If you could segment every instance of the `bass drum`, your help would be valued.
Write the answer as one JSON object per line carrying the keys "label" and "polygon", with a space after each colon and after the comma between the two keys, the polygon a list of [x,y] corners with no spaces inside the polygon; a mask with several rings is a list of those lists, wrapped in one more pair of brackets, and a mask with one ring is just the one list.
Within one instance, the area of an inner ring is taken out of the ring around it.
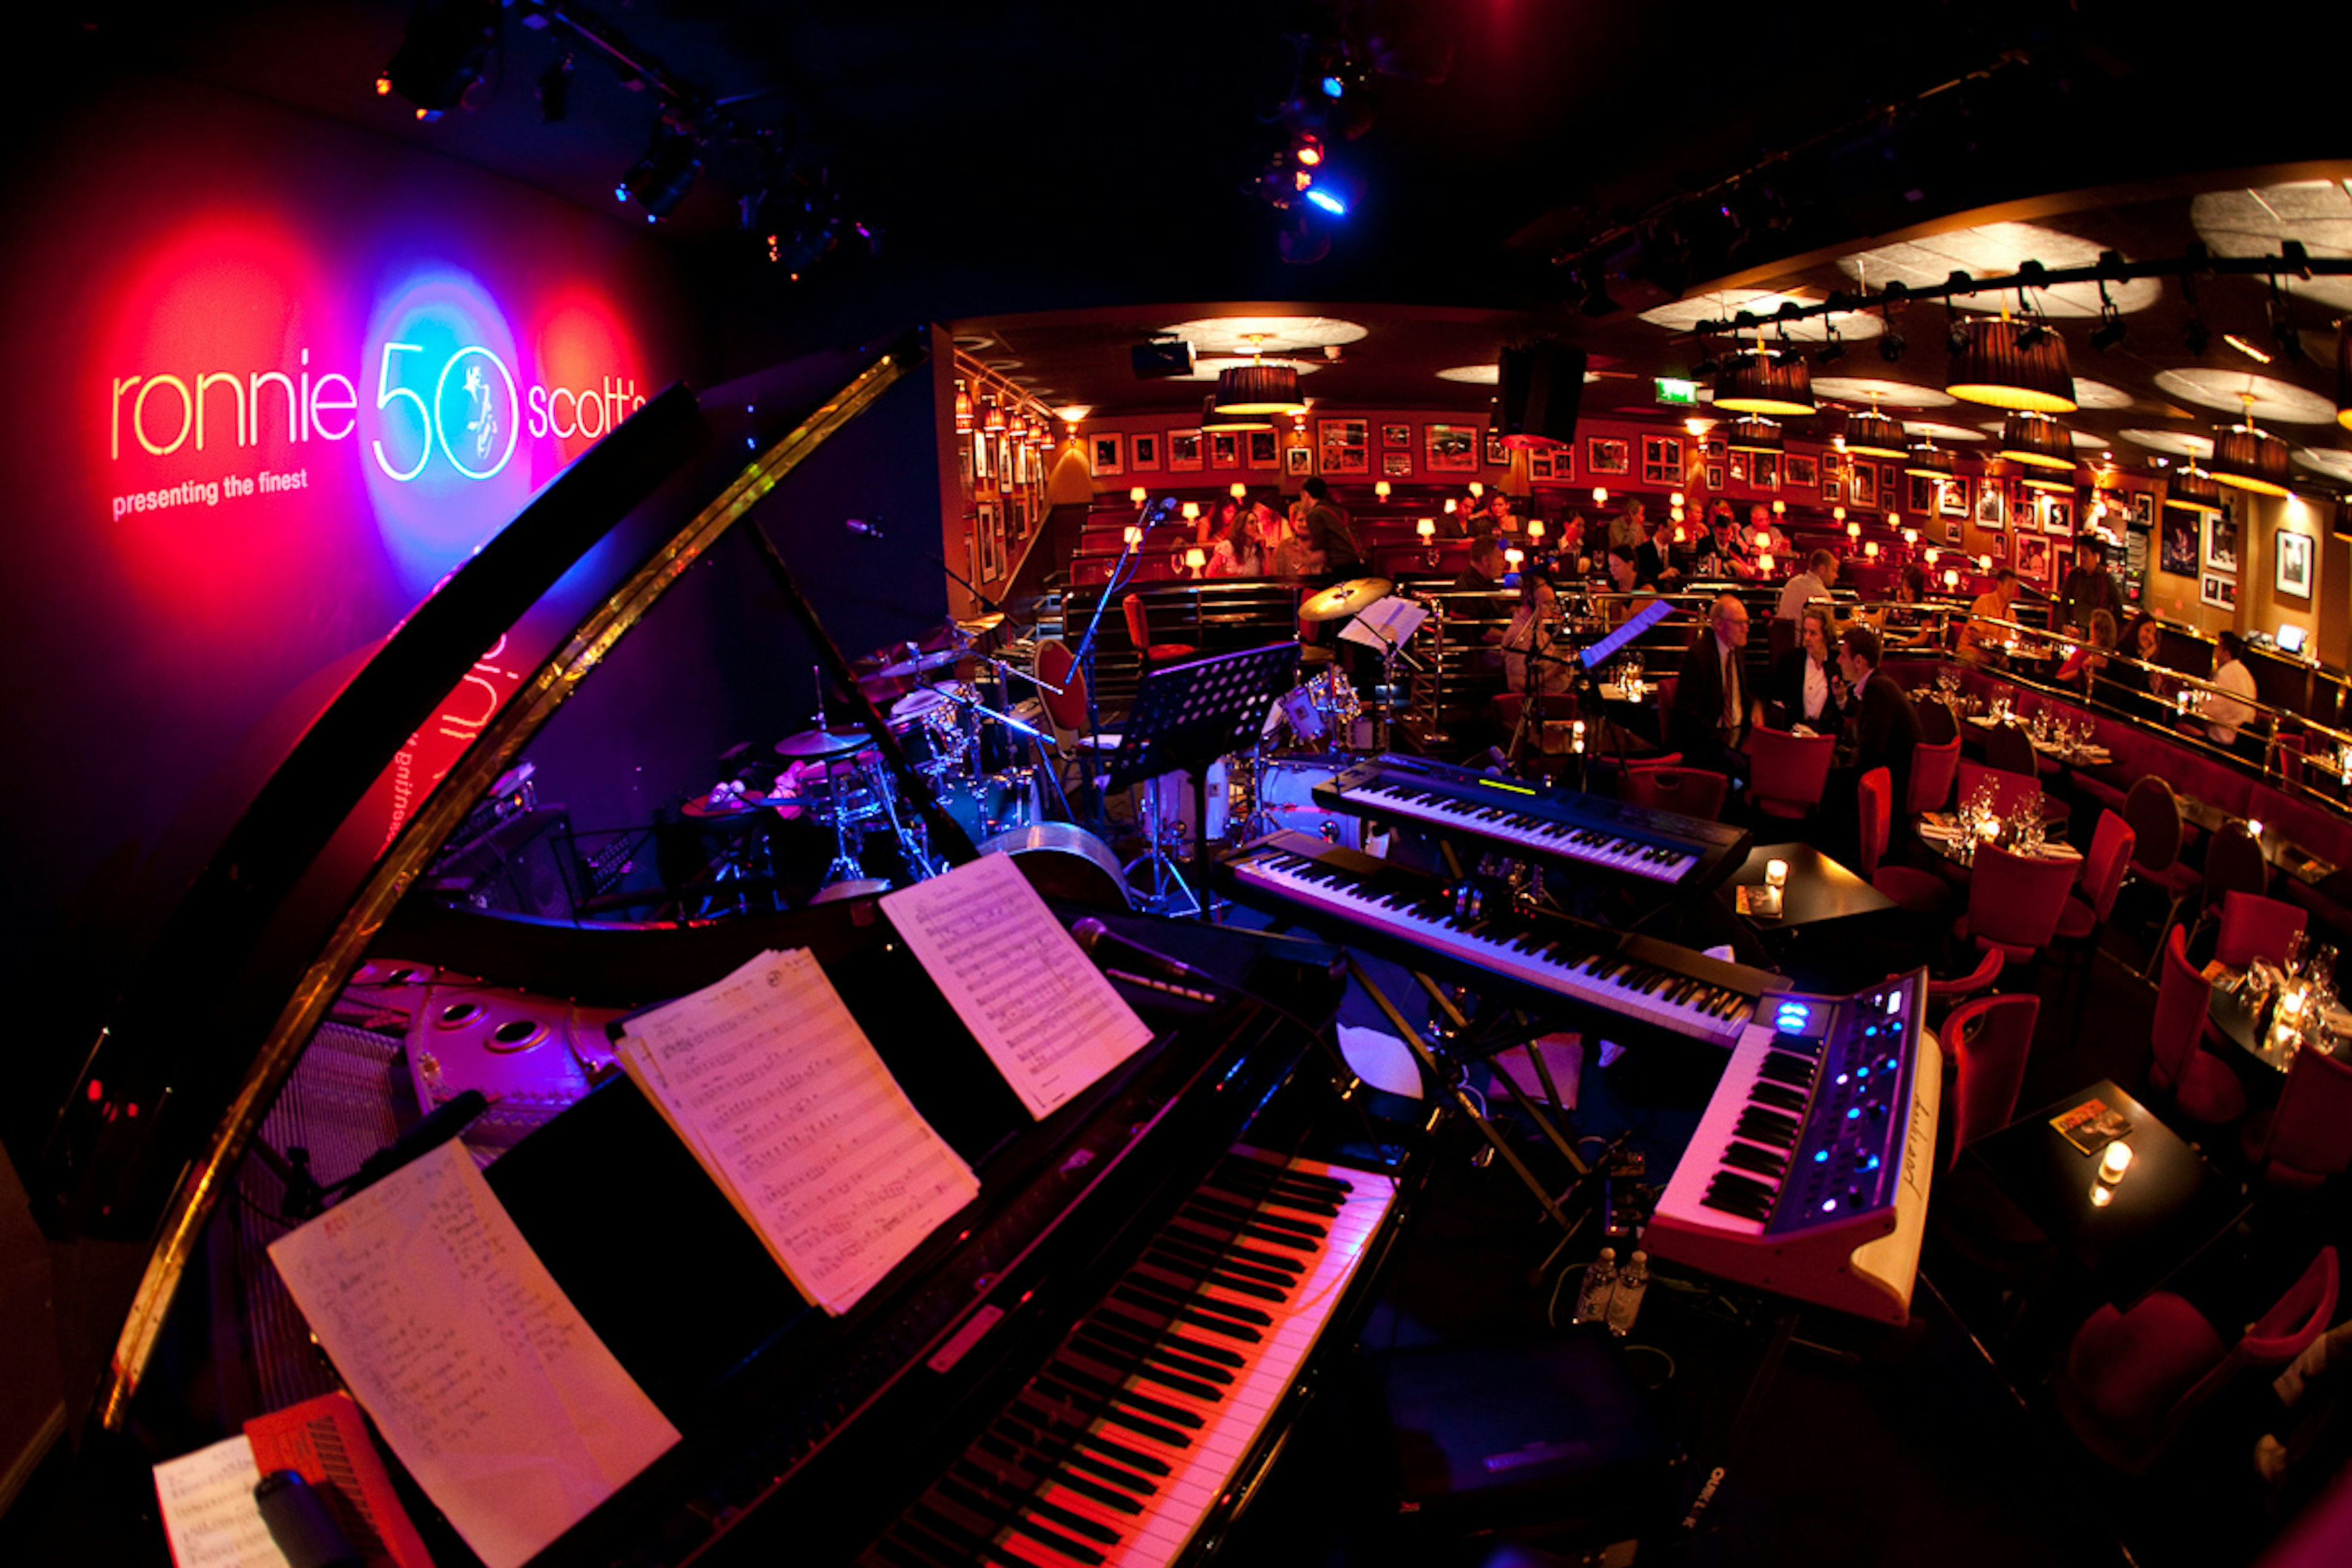
{"label": "bass drum", "polygon": [[972,781],[952,781],[942,785],[938,794],[943,809],[963,827],[975,845],[1043,821],[1041,785],[1033,770],[1018,769]]}
{"label": "bass drum", "polygon": [[1364,849],[1363,819],[1350,814],[1333,812],[1313,800],[1313,786],[1331,781],[1353,763],[1324,757],[1269,760],[1261,765],[1252,823],[1253,835],[1288,830],[1320,837],[1350,849]]}
{"label": "bass drum", "polygon": [[1133,904],[1118,858],[1101,839],[1073,824],[1045,821],[1001,834],[979,845],[982,854],[1005,854],[1015,859],[1033,886],[1046,898],[1126,911]]}

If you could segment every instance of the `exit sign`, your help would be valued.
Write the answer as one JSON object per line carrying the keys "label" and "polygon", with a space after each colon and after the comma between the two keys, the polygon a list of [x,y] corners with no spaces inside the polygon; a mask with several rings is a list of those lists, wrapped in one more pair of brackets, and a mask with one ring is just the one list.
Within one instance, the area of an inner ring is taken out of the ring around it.
{"label": "exit sign", "polygon": [[1654,382],[1656,401],[1660,405],[1694,406],[1697,404],[1697,386],[1696,381],[1659,376]]}

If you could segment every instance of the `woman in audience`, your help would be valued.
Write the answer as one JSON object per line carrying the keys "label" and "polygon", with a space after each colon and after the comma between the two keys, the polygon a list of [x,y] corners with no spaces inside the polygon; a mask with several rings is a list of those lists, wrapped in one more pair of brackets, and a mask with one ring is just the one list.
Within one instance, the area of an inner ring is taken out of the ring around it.
{"label": "woman in audience", "polygon": [[1271,510],[1260,503],[1245,509],[1236,500],[1221,507],[1219,515],[1227,520],[1223,531],[1213,545],[1204,571],[1209,578],[1253,577],[1265,574],[1266,560],[1265,543],[1262,531],[1261,514],[1271,516]]}

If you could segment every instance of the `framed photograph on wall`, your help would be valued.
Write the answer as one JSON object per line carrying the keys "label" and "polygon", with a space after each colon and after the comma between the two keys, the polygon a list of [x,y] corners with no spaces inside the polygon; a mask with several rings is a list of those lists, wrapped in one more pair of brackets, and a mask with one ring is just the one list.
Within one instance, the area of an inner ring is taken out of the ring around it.
{"label": "framed photograph on wall", "polygon": [[1381,425],[1381,444],[1383,447],[1410,449],[1412,444],[1410,424],[1391,423]]}
{"label": "framed photograph on wall", "polygon": [[1907,475],[1907,510],[1922,517],[1934,515],[1937,510],[1937,497],[1933,479],[1922,476]]}
{"label": "framed photograph on wall", "polygon": [[1622,439],[1596,437],[1588,437],[1585,447],[1585,468],[1592,479],[1626,476],[1631,473],[1629,443]]}
{"label": "framed photograph on wall", "polygon": [[1159,469],[1160,461],[1160,437],[1156,433],[1139,433],[1133,436],[1130,455],[1130,468],[1138,472]]}
{"label": "framed photograph on wall", "polygon": [[2165,507],[2159,529],[2158,568],[2166,573],[2185,576],[2194,575],[2198,570],[2199,531],[2199,515],[2181,508]]}
{"label": "framed photograph on wall", "polygon": [[1431,424],[1424,426],[1424,460],[1426,468],[1433,473],[1464,473],[1475,471],[1477,467],[1478,432],[1475,426],[1464,425]]}
{"label": "framed photograph on wall", "polygon": [[1246,459],[1248,468],[1255,469],[1275,469],[1280,467],[1280,447],[1277,433],[1270,429],[1247,432]]}
{"label": "framed photograph on wall", "polygon": [[2282,527],[2274,531],[2274,589],[2279,595],[2309,600],[2313,593],[2313,542],[2311,536]]}
{"label": "framed photograph on wall", "polygon": [[1956,546],[1960,545],[1962,539],[1962,525],[1959,520],[1952,518],[1946,518],[1942,524],[1944,542],[1948,545]]}
{"label": "framed photograph on wall", "polygon": [[1231,468],[1240,467],[1238,434],[1234,432],[1213,432],[1209,438],[1210,467],[1213,468]]}
{"label": "framed photograph on wall", "polygon": [[1811,490],[1820,484],[1820,461],[1813,456],[1790,453],[1786,457],[1784,464],[1784,478],[1789,489]]}
{"label": "framed photograph on wall", "polygon": [[1845,496],[1845,487],[1843,474],[1834,468],[1824,468],[1819,486],[1821,500],[1823,504],[1834,506],[1843,502]]}
{"label": "framed photograph on wall", "polygon": [[1197,472],[1203,468],[1202,433],[1196,429],[1169,431],[1166,437],[1168,469],[1176,472]]}
{"label": "framed photograph on wall", "polygon": [[2208,573],[2200,578],[2200,602],[2208,606],[2234,611],[2237,588],[2236,579]]}
{"label": "framed photograph on wall", "polygon": [[1781,483],[1781,453],[1757,453],[1751,455],[1749,482],[1752,488],[1778,490]]}
{"label": "framed photograph on wall", "polygon": [[2071,536],[2074,531],[2074,503],[2072,494],[2063,496],[2042,492],[2042,503],[2039,507],[2042,531],[2051,535]]}
{"label": "framed photograph on wall", "polygon": [[1978,553],[1989,557],[1996,567],[2010,559],[2010,535],[2006,533],[1994,534],[1984,542],[1985,548]]}
{"label": "framed photograph on wall", "polygon": [[1359,475],[1369,473],[1369,424],[1363,419],[1324,419],[1318,421],[1318,442],[1319,449],[1319,472],[1328,476]]}
{"label": "framed photograph on wall", "polygon": [[1528,471],[1531,481],[1552,482],[1556,478],[1554,451],[1548,447],[1536,447],[1528,451]]}
{"label": "framed photograph on wall", "polygon": [[1491,426],[1486,429],[1484,440],[1485,460],[1489,467],[1507,467],[1510,459],[1509,449],[1506,447],[1498,431]]}
{"label": "framed photograph on wall", "polygon": [[1970,514],[1970,492],[1966,479],[1956,478],[1948,481],[1935,481],[1937,514],[1966,520]]}
{"label": "framed photograph on wall", "polygon": [[1644,484],[1670,487],[1679,485],[1683,477],[1683,444],[1679,437],[1646,435],[1643,438],[1643,479]]}
{"label": "framed photograph on wall", "polygon": [[2033,584],[2046,584],[2049,580],[2050,541],[2042,535],[2020,533],[2016,538],[2014,564],[2021,577]]}
{"label": "framed photograph on wall", "polygon": [[2129,526],[2144,531],[2153,528],[2154,498],[2151,491],[2138,490],[2131,493]]}
{"label": "framed photograph on wall", "polygon": [[1412,459],[1410,451],[1399,452],[1389,451],[1381,454],[1381,475],[1391,479],[1409,478],[1412,472]]}
{"label": "framed photograph on wall", "polygon": [[1097,477],[1116,476],[1124,472],[1125,437],[1121,432],[1097,433],[1091,437],[1092,472]]}
{"label": "framed photograph on wall", "polygon": [[1974,519],[1980,528],[1996,531],[2005,529],[2008,524],[2008,509],[2005,479],[1986,476],[1978,480],[1978,491]]}
{"label": "framed photograph on wall", "polygon": [[1001,539],[996,527],[997,503],[992,500],[982,500],[976,505],[973,525],[978,549],[981,581],[993,581],[1000,574]]}
{"label": "framed photograph on wall", "polygon": [[1860,509],[1874,510],[1878,504],[1877,469],[1875,464],[1857,463],[1852,467],[1850,478],[1850,504]]}
{"label": "framed photograph on wall", "polygon": [[[1717,494],[1724,489],[1726,483],[1726,470],[1720,463],[1710,463],[1706,469],[1706,484],[1710,494]],[[1825,499],[1831,499],[1829,492],[1831,486],[1825,482]]]}
{"label": "framed photograph on wall", "polygon": [[1313,474],[1314,447],[1303,443],[1286,447],[1286,472],[1292,477],[1304,477]]}
{"label": "framed photograph on wall", "polygon": [[2223,512],[2206,516],[2204,525],[2203,565],[2208,571],[2234,574],[2238,571],[2238,523],[2231,502],[2225,500]]}

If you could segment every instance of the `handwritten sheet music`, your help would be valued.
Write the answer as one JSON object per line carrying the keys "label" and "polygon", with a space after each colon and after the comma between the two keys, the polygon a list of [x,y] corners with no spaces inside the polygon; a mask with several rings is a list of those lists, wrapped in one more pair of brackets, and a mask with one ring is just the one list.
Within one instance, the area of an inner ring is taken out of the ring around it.
{"label": "handwritten sheet music", "polygon": [[391,1447],[488,1568],[519,1568],[677,1442],[678,1435],[589,1327],[538,1258],[460,1143],[448,1142],[269,1247],[272,1258],[315,1334]]}
{"label": "handwritten sheet music", "polygon": [[831,1314],[845,1311],[979,1192],[977,1176],[919,1114],[864,1034],[813,954],[800,951],[764,953],[709,987],[630,1020],[617,1050],[624,1067],[735,1205],[803,1294]]}
{"label": "handwritten sheet music", "polygon": [[153,1474],[169,1546],[177,1568],[288,1568],[288,1561],[268,1531],[253,1492],[260,1476],[247,1438],[240,1434],[154,1467]]}
{"label": "handwritten sheet music", "polygon": [[1034,1118],[1042,1118],[1097,1080],[1148,1042],[1151,1032],[1076,944],[1010,857],[985,854],[961,868],[882,897],[880,905],[933,980]]}

